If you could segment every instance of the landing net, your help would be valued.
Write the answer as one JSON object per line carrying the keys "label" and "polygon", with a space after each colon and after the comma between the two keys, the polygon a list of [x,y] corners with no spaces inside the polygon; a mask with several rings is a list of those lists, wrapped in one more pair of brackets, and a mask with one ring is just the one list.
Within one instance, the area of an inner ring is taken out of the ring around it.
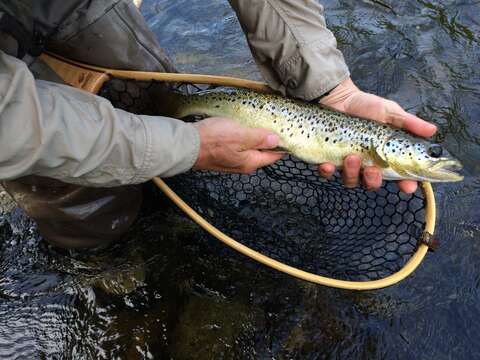
{"label": "landing net", "polygon": [[[315,167],[289,156],[270,166],[259,170],[252,175],[224,174],[213,172],[190,172],[166,180],[169,186],[192,208],[214,226],[239,242],[271,258],[291,266],[332,279],[343,281],[368,282],[384,279],[400,271],[416,253],[426,225],[426,199],[422,189],[410,195],[400,192],[395,182],[385,182],[380,191],[370,192],[361,188],[349,189],[344,187],[338,177],[328,181],[319,177]],[[157,115],[153,93],[158,83],[113,78],[104,84],[99,94],[111,100],[114,106],[135,113]],[[190,93],[205,89],[205,87],[180,84],[169,85],[175,89]],[[211,238],[208,234],[202,232],[200,236]]]}

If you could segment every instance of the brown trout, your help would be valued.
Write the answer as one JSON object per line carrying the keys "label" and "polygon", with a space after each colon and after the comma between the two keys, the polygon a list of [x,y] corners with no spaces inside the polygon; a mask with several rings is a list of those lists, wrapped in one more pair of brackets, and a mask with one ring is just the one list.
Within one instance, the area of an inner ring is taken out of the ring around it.
{"label": "brown trout", "polygon": [[303,161],[314,164],[330,162],[340,167],[344,158],[351,153],[361,156],[363,166],[375,165],[382,169],[384,179],[391,180],[406,179],[435,182],[460,181],[464,177],[456,172],[462,168],[461,163],[447,152],[442,146],[412,135],[402,130],[370,120],[354,117],[313,104],[269,94],[264,94],[246,90],[235,90],[230,92],[208,91],[191,95],[184,95],[177,93],[168,93],[164,99],[168,115],[178,118],[194,115],[219,116],[231,118],[248,127],[268,129],[280,136],[280,147]]}

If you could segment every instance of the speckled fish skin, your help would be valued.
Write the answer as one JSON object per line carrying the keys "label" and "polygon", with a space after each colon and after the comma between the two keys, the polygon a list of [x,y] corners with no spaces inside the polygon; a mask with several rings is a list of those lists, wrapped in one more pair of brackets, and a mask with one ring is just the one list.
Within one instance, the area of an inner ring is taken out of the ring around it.
{"label": "speckled fish skin", "polygon": [[231,118],[248,127],[268,129],[280,136],[280,147],[306,162],[316,164],[330,162],[340,167],[344,158],[351,153],[361,156],[363,166],[375,165],[382,169],[384,178],[388,180],[408,179],[435,182],[460,181],[463,177],[454,171],[461,169],[461,164],[438,145],[431,143],[424,139],[413,136],[404,131],[373,121],[354,117],[324,108],[318,105],[290,99],[275,95],[258,93],[246,90],[237,90],[228,92],[211,91],[190,95],[173,94],[169,100],[172,111],[170,115],[179,118],[191,115],[219,116]]}

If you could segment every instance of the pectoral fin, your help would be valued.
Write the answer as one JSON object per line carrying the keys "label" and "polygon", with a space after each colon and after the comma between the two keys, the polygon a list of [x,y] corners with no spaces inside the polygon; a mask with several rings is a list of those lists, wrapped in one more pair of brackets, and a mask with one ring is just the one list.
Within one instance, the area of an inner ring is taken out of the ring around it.
{"label": "pectoral fin", "polygon": [[382,168],[388,168],[389,166],[386,155],[384,154],[383,149],[379,147],[375,147],[373,143],[371,145],[373,158],[376,165]]}

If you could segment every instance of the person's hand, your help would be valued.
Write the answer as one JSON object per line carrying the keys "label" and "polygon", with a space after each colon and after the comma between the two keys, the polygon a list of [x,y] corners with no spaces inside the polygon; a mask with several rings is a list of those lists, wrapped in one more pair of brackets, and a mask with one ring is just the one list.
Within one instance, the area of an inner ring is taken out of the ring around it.
{"label": "person's hand", "polygon": [[[398,128],[402,128],[416,135],[423,137],[429,137],[433,135],[437,129],[435,125],[430,123],[404,111],[396,102],[382,98],[378,96],[364,92],[357,88],[350,78],[348,78],[340,84],[326,96],[320,99],[320,104],[325,106],[355,116],[375,120],[379,122],[390,124]],[[343,176],[345,186],[350,187],[354,187],[358,185],[361,166],[361,160],[359,156],[355,155],[349,155],[344,159]],[[382,183],[382,177],[380,168],[370,166],[363,169],[363,182],[365,187],[370,190],[378,189]],[[399,182],[399,186],[400,190],[406,193],[414,193],[418,184],[414,181],[404,180]],[[332,176],[335,171],[335,166],[330,163],[324,163],[319,166],[319,171],[322,176],[327,177]]]}
{"label": "person's hand", "polygon": [[279,140],[279,136],[265,129],[255,129],[244,127],[229,118],[211,117],[200,121],[194,124],[198,129],[200,136],[200,151],[199,156],[193,168],[196,170],[209,170],[232,173],[244,173],[248,174],[253,172],[258,168],[272,164],[281,158],[283,154],[260,150],[266,150],[273,149],[278,146]]}

